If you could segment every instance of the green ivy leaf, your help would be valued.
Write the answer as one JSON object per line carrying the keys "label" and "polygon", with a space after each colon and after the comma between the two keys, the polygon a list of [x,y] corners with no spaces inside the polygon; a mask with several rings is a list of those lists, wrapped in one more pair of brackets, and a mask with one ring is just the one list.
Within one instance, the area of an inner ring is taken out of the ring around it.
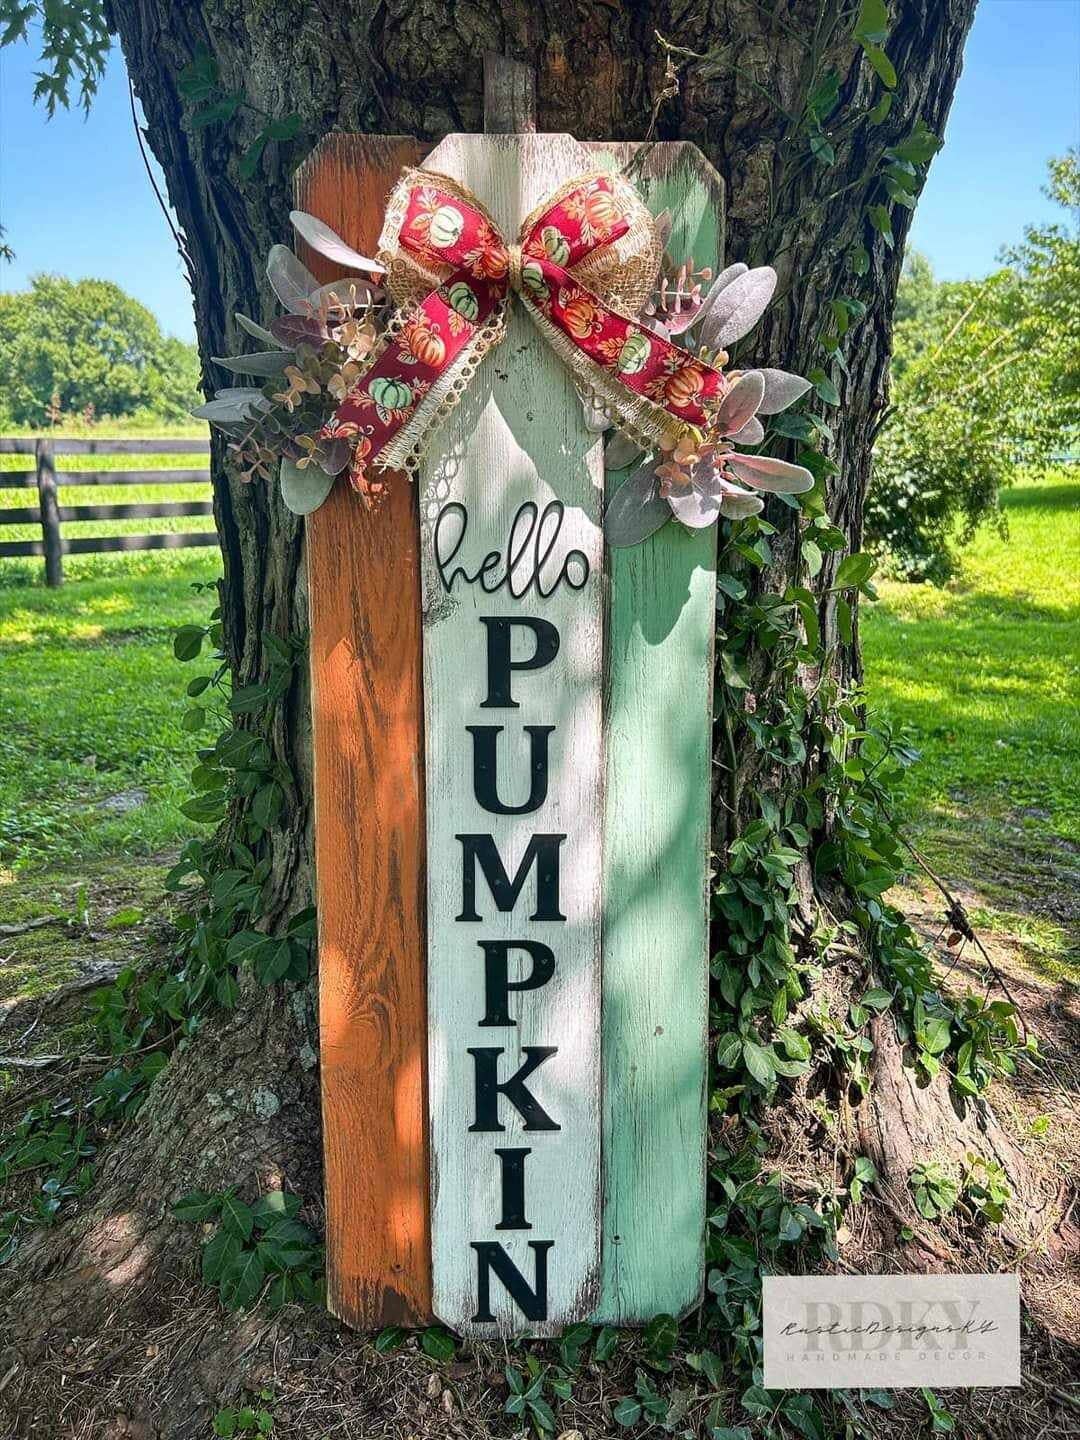
{"label": "green ivy leaf", "polygon": [[949,1020],[944,1017],[928,1017],[925,1023],[925,1027],[919,1037],[925,1049],[933,1055],[943,1054],[948,1048],[951,1035],[951,1028]]}
{"label": "green ivy leaf", "polygon": [[392,1353],[402,1345],[407,1337],[406,1330],[398,1326],[388,1326],[381,1331],[374,1342],[374,1347],[377,1353],[382,1354]]}
{"label": "green ivy leaf", "polygon": [[724,1069],[734,1069],[737,1065],[742,1052],[742,1039],[736,1031],[728,1031],[718,1039],[716,1050],[717,1063]]}
{"label": "green ivy leaf", "polygon": [[177,1219],[190,1223],[201,1223],[217,1217],[220,1211],[223,1197],[219,1194],[212,1194],[198,1190],[186,1193],[172,1206],[172,1213]]}
{"label": "green ivy leaf", "polygon": [[600,1331],[597,1337],[594,1349],[594,1356],[597,1362],[602,1364],[607,1362],[614,1353],[618,1343],[618,1331],[612,1327],[605,1326]]}
{"label": "green ivy leaf", "polygon": [[222,1227],[203,1245],[201,1253],[201,1271],[203,1282],[208,1285],[215,1285],[239,1257],[242,1246],[236,1235]]}
{"label": "green ivy leaf", "polygon": [[219,1284],[219,1291],[224,1305],[230,1310],[249,1309],[259,1295],[265,1280],[265,1273],[262,1260],[255,1249],[242,1252],[235,1262],[223,1274]]}
{"label": "green ivy leaf", "polygon": [[302,1197],[278,1190],[265,1193],[252,1208],[253,1220],[256,1228],[266,1229],[286,1219],[292,1220],[302,1207]]}
{"label": "green ivy leaf", "polygon": [[666,1359],[672,1353],[678,1341],[678,1322],[669,1314],[661,1314],[654,1317],[647,1325],[643,1336],[645,1345],[652,1354]]}
{"label": "green ivy leaf", "polygon": [[232,973],[227,972],[219,977],[215,983],[214,992],[218,1003],[225,1009],[233,1009],[238,1002],[240,993],[239,985],[235,977]]}
{"label": "green ivy leaf", "polygon": [[811,118],[819,123],[823,122],[835,107],[839,98],[840,78],[836,70],[830,70],[824,75],[810,95],[807,102],[807,111]]}
{"label": "green ivy leaf", "polygon": [[238,173],[241,179],[249,180],[254,177],[267,142],[270,137],[265,128],[257,135],[252,143],[243,154],[238,163]]}
{"label": "green ivy leaf", "polygon": [[884,238],[888,246],[892,248],[895,243],[892,228],[891,214],[887,206],[879,204],[869,207],[868,216],[871,224]]}
{"label": "green ivy leaf", "polygon": [[897,74],[895,69],[884,50],[877,45],[863,40],[863,46],[864,52],[872,67],[885,86],[890,90],[895,89],[897,82]]}
{"label": "green ivy leaf", "polygon": [[632,1397],[624,1396],[617,1400],[612,1410],[612,1418],[621,1427],[628,1428],[637,1423],[642,1414],[642,1406],[640,1402]]}
{"label": "green ivy leaf", "polygon": [[287,939],[271,940],[266,947],[258,952],[253,961],[253,969],[256,979],[267,987],[284,979],[290,968],[292,957],[290,944]]}
{"label": "green ivy leaf", "polygon": [[283,142],[291,140],[299,134],[302,127],[301,116],[297,113],[292,113],[283,117],[270,121],[266,127],[265,132],[268,139]]}
{"label": "green ivy leaf", "polygon": [[724,681],[730,687],[734,689],[749,689],[749,683],[742,670],[736,657],[724,649],[721,653],[721,670]]}
{"label": "green ivy leaf", "polygon": [[814,368],[809,373],[808,378],[814,386],[815,391],[824,402],[831,406],[839,406],[841,398],[839,392],[835,384],[821,368]]}
{"label": "green ivy leaf", "polygon": [[765,1047],[745,1037],[742,1046],[743,1060],[750,1075],[762,1086],[768,1088],[774,1083],[776,1074],[773,1054],[770,1048]]}
{"label": "green ivy leaf", "polygon": [[718,574],[716,578],[716,587],[732,599],[741,600],[745,598],[747,591],[745,584],[737,577],[727,574]]}
{"label": "green ivy leaf", "polygon": [[232,1194],[228,1192],[221,1197],[221,1215],[223,1225],[233,1233],[244,1240],[249,1239],[253,1231],[254,1217],[251,1208]]}
{"label": "green ivy leaf", "polygon": [[838,568],[833,587],[839,589],[854,588],[860,586],[872,575],[876,567],[876,562],[872,556],[860,552],[846,556]]}
{"label": "green ivy leaf", "polygon": [[768,1391],[758,1385],[752,1385],[741,1395],[741,1403],[744,1409],[759,1418],[771,1414],[774,1404]]}
{"label": "green ivy leaf", "polygon": [[444,1328],[437,1326],[427,1327],[422,1333],[420,1340],[422,1350],[431,1358],[442,1363],[452,1360],[456,1352],[456,1344],[452,1336]]}
{"label": "green ivy leaf", "polygon": [[204,627],[196,625],[185,625],[178,628],[174,635],[173,642],[174,657],[178,660],[184,662],[197,658],[201,651],[205,633]]}
{"label": "green ivy leaf", "polygon": [[836,599],[836,615],[839,634],[844,644],[850,646],[853,642],[853,622],[851,604],[841,596]]}
{"label": "green ivy leaf", "polygon": [[889,21],[885,0],[862,0],[853,34],[860,42],[865,41],[880,43],[887,38],[889,31]]}
{"label": "green ivy leaf", "polygon": [[882,123],[888,116],[892,107],[893,97],[892,92],[887,92],[868,112],[869,123],[876,125]]}
{"label": "green ivy leaf", "polygon": [[880,1012],[889,1008],[893,1000],[892,993],[880,987],[873,987],[864,992],[859,1001],[860,1005],[867,1007]]}
{"label": "green ivy leaf", "polygon": [[197,103],[209,98],[219,83],[219,68],[217,62],[205,45],[201,44],[196,47],[192,60],[181,69],[177,78],[177,90],[188,102]]}
{"label": "green ivy leaf", "polygon": [[811,578],[816,577],[822,568],[823,558],[820,548],[813,540],[807,539],[801,543],[801,555],[807,567],[808,574]]}

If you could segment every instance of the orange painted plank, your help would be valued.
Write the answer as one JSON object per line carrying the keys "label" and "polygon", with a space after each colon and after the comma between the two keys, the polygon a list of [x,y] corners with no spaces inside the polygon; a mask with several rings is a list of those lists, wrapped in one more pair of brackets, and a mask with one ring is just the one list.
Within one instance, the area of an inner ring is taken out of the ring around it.
{"label": "orange painted plank", "polygon": [[[342,478],[321,508],[306,519],[314,747],[322,1098],[324,1135],[328,1302],[331,1312],[359,1329],[426,1323],[431,1317],[429,1166],[426,1108],[426,969],[422,653],[417,488],[401,476],[378,511],[369,513]],[[318,216],[363,253],[373,253],[386,197],[403,165],[418,163],[424,149],[410,138],[336,135],[326,138],[297,174],[296,206]],[[309,252],[302,256],[322,282],[340,276],[341,269]]]}

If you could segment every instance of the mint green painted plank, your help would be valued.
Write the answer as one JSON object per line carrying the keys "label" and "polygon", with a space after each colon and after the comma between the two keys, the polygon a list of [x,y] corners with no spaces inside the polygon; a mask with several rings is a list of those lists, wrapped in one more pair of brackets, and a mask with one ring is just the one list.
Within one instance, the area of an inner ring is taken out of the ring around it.
{"label": "mint green painted plank", "polygon": [[[658,1313],[682,1314],[699,1302],[704,1271],[712,660],[715,605],[716,530],[691,532],[673,522],[638,547],[607,551],[610,581],[605,698],[606,788],[605,794],[602,1025],[605,1202],[602,1241],[601,1301],[593,1318],[597,1323],[642,1324]],[[694,145],[675,143],[649,147],[641,172],[632,176],[654,212],[670,209],[674,222],[669,254],[717,268],[723,252],[723,182]],[[622,164],[634,152],[629,146],[608,149]]]}

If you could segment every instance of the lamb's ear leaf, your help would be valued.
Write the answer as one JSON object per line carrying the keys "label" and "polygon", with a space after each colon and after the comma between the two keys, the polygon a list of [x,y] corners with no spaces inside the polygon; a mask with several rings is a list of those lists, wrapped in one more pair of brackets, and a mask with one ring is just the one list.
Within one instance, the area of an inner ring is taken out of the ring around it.
{"label": "lamb's ear leaf", "polygon": [[715,524],[721,512],[720,497],[706,493],[693,485],[689,490],[671,497],[670,508],[677,520],[691,529],[701,529]]}
{"label": "lamb's ear leaf", "polygon": [[219,426],[234,422],[243,422],[249,420],[254,412],[269,408],[269,404],[259,391],[250,391],[240,387],[217,392],[213,399],[194,409],[190,412],[195,418],[202,419]]}
{"label": "lamb's ear leaf", "polygon": [[727,347],[748,333],[758,321],[772,298],[777,282],[776,272],[769,266],[755,268],[737,277],[717,296],[699,330],[700,343],[710,349]]}
{"label": "lamb's ear leaf", "polygon": [[267,261],[267,275],[274,293],[285,309],[295,314],[310,314],[310,296],[318,287],[318,281],[287,246],[278,244],[271,247]]}
{"label": "lamb's ear leaf", "polygon": [[724,269],[713,281],[703,298],[701,307],[696,316],[695,325],[703,322],[712,306],[722,291],[741,275],[746,273],[749,267],[744,262],[736,262]]}
{"label": "lamb's ear leaf", "polygon": [[229,357],[211,357],[213,362],[234,373],[269,376],[281,373],[294,358],[291,351],[278,349],[273,351],[252,352],[248,354]]}
{"label": "lamb's ear leaf", "polygon": [[235,312],[234,317],[237,323],[248,335],[266,345],[277,347],[278,343],[269,330],[258,324],[240,312]]}
{"label": "lamb's ear leaf", "polygon": [[746,447],[758,445],[763,441],[765,433],[764,428],[757,416],[752,416],[741,429],[727,437],[733,444]]}
{"label": "lamb's ear leaf", "polygon": [[317,310],[324,299],[334,298],[339,304],[352,310],[358,310],[385,302],[386,291],[354,276],[349,276],[321,285],[309,295],[308,299],[312,309]]}
{"label": "lamb's ear leaf", "polygon": [[330,259],[349,268],[357,269],[380,275],[385,273],[385,268],[376,261],[362,255],[350,246],[328,226],[316,217],[302,211],[295,210],[290,213],[290,220],[297,233],[317,252]]}
{"label": "lamb's ear leaf", "polygon": [[351,455],[351,448],[347,440],[338,438],[323,442],[321,447],[318,463],[325,473],[333,478],[348,466]]}
{"label": "lamb's ear leaf", "polygon": [[622,484],[611,499],[604,516],[604,534],[609,546],[616,548],[636,545],[661,528],[672,516],[670,505],[659,493],[658,483],[654,474],[655,460],[651,457]]}
{"label": "lamb's ear leaf", "polygon": [[723,398],[716,412],[716,424],[719,435],[729,436],[742,429],[757,411],[764,393],[764,381],[759,371],[748,371],[739,378]]}
{"label": "lamb's ear leaf", "polygon": [[726,468],[736,475],[739,480],[758,489],[775,493],[792,494],[805,493],[813,488],[814,478],[810,471],[802,467],[773,457],[753,455],[732,454],[725,458]]}
{"label": "lamb's ear leaf", "polygon": [[761,368],[759,372],[765,381],[763,401],[758,408],[758,414],[771,415],[781,412],[803,396],[811,387],[811,382],[798,375],[778,369],[768,368]]}
{"label": "lamb's ear leaf", "polygon": [[275,342],[292,350],[301,344],[306,344],[316,349],[326,342],[328,335],[326,328],[317,317],[291,314],[276,316],[271,323],[271,332]]}
{"label": "lamb's ear leaf", "polygon": [[581,398],[585,427],[591,434],[602,434],[611,428],[612,423],[605,410],[595,406],[591,400],[583,396]]}
{"label": "lamb's ear leaf", "polygon": [[282,459],[280,469],[280,485],[282,498],[287,508],[294,514],[305,515],[312,513],[324,502],[334,483],[334,478],[314,463],[301,470],[290,460]]}
{"label": "lamb's ear leaf", "polygon": [[256,408],[265,409],[271,408],[271,402],[266,399],[261,389],[245,386],[234,386],[215,389],[214,400],[222,400],[243,401]]}
{"label": "lamb's ear leaf", "polygon": [[623,469],[629,466],[642,455],[642,447],[635,441],[616,429],[607,443],[604,456],[605,466],[608,471]]}

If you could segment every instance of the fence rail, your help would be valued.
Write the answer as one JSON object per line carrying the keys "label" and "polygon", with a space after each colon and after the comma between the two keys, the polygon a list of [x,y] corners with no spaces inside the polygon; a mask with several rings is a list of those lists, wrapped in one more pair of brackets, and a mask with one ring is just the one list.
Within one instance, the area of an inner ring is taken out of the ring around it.
{"label": "fence rail", "polygon": [[[66,522],[212,515],[212,501],[151,502],[61,505],[58,498],[59,486],[132,485],[174,485],[209,482],[209,468],[103,470],[56,469],[55,457],[59,455],[209,454],[208,440],[162,439],[65,439],[0,437],[0,453],[33,456],[34,468],[0,472],[0,488],[37,487],[42,539],[0,542],[0,557],[43,556],[47,585],[56,587],[63,581],[63,554],[170,549],[217,544],[216,532],[179,532],[64,538],[60,527]],[[0,508],[0,525],[27,524],[33,514],[32,506]]]}

